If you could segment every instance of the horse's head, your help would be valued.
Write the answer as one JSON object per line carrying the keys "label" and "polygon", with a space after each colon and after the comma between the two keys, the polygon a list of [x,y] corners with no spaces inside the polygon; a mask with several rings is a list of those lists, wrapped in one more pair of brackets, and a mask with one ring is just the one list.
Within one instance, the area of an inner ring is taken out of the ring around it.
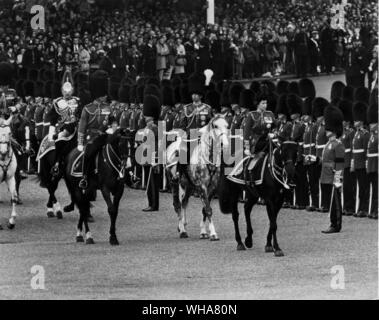
{"label": "horse's head", "polygon": [[220,115],[218,115],[211,120],[208,125],[211,138],[217,143],[222,143],[223,148],[226,149],[229,147],[228,130],[228,124],[224,117]]}
{"label": "horse's head", "polygon": [[297,155],[298,149],[298,145],[297,143],[293,141],[287,140],[282,143],[280,147],[280,155],[281,161],[287,176],[287,182],[290,187],[294,187],[295,185],[295,175],[296,173],[295,166]]}
{"label": "horse's head", "polygon": [[4,161],[9,154],[11,146],[10,145],[10,133],[11,135],[10,127],[8,126],[0,126],[0,160],[3,161]]}
{"label": "horse's head", "polygon": [[129,131],[126,129],[117,129],[112,136],[110,142],[113,148],[116,152],[119,157],[122,161],[126,161],[128,157],[128,147]]}

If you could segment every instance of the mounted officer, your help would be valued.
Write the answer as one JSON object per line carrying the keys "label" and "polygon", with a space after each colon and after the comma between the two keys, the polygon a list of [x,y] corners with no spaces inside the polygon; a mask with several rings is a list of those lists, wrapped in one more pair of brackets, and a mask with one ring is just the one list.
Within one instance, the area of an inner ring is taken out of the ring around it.
{"label": "mounted officer", "polygon": [[108,87],[108,72],[101,70],[96,70],[90,77],[89,85],[92,98],[94,101],[83,108],[79,122],[78,133],[78,151],[83,152],[84,150],[83,163],[83,177],[79,184],[79,188],[86,189],[88,186],[88,176],[91,172],[94,166],[94,160],[97,154],[105,144],[107,139],[106,131],[108,127],[109,118],[111,114],[111,110],[109,102],[107,101]]}
{"label": "mounted officer", "polygon": [[52,169],[53,174],[58,174],[59,170],[59,164],[63,156],[62,152],[64,149],[65,144],[73,138],[76,132],[77,123],[81,112],[80,101],[78,97],[73,96],[74,90],[74,85],[71,73],[68,69],[63,75],[61,93],[62,91],[62,96],[53,101],[53,108],[49,111],[48,122],[50,123],[48,136],[48,140],[51,141],[55,140],[56,148],[56,162]]}

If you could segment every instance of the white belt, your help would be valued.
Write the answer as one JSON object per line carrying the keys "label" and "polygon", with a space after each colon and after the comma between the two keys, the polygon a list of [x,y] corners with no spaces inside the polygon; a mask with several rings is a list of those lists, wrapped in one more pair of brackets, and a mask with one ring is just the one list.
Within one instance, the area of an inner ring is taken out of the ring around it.
{"label": "white belt", "polygon": [[50,126],[50,122],[46,123],[44,123],[44,126]]}
{"label": "white belt", "polygon": [[369,158],[378,157],[378,153],[368,153],[367,156]]}
{"label": "white belt", "polygon": [[347,153],[351,152],[351,149],[345,149],[345,153]]}
{"label": "white belt", "polygon": [[326,144],[322,145],[316,145],[317,150],[318,149],[322,149],[325,148]]}
{"label": "white belt", "polygon": [[44,124],[43,122],[39,122],[41,123],[37,123],[34,125],[39,126],[40,126]]}
{"label": "white belt", "polygon": [[304,143],[303,142],[299,142],[299,145],[302,146],[303,146]]}
{"label": "white belt", "polygon": [[316,145],[314,143],[312,144],[304,144],[303,147],[306,148],[312,147]]}
{"label": "white belt", "polygon": [[360,153],[362,153],[366,150],[362,149],[353,149],[353,153],[355,154]]}

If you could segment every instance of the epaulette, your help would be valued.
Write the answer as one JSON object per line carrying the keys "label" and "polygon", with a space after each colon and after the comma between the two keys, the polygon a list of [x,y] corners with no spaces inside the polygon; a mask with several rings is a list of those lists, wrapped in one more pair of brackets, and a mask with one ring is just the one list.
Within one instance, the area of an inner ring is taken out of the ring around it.
{"label": "epaulette", "polygon": [[99,104],[94,103],[96,102],[92,102],[88,104],[83,108],[87,111],[86,112],[92,115],[94,115],[98,109],[99,105]]}

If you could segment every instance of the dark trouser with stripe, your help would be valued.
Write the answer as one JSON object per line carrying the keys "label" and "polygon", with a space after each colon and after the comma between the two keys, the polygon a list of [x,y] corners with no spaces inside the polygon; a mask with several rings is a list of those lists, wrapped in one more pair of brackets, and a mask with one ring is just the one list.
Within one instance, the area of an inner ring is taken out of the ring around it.
{"label": "dark trouser with stripe", "polygon": [[309,205],[308,185],[307,184],[306,169],[302,162],[301,162],[296,165],[296,186],[295,190],[296,198],[296,205],[305,207]]}
{"label": "dark trouser with stripe", "polygon": [[[159,193],[160,179],[159,181],[160,175],[158,171],[157,173],[158,166],[154,168],[150,166],[149,166],[145,168],[148,169],[144,172],[147,173],[148,180],[147,191],[148,202],[148,206],[153,208],[154,210],[158,210],[159,208]],[[149,177],[150,174],[150,179]]]}
{"label": "dark trouser with stripe", "polygon": [[369,183],[372,187],[371,204],[371,208],[370,213],[373,215],[377,215],[378,213],[378,173],[376,172],[372,172],[368,174],[368,179]]}
{"label": "dark trouser with stripe", "polygon": [[309,165],[305,166],[306,172],[308,176],[308,181],[312,204],[313,207],[318,208],[319,206],[319,186],[320,172],[318,163],[314,163]]}
{"label": "dark trouser with stripe", "polygon": [[325,209],[330,209],[331,199],[332,196],[331,193],[333,185],[327,184],[321,184],[321,207]]}
{"label": "dark trouser with stripe", "polygon": [[355,172],[356,177],[358,182],[359,192],[359,205],[358,212],[363,212],[367,213],[368,212],[369,200],[369,188],[368,177],[366,171],[366,169],[356,169]]}
{"label": "dark trouser with stripe", "polygon": [[350,168],[344,168],[343,185],[344,205],[343,207],[345,212],[353,213],[355,212],[356,194],[356,178],[354,172],[350,172]]}
{"label": "dark trouser with stripe", "polygon": [[341,192],[341,188],[336,188],[332,186],[334,185],[327,185],[330,190],[331,193],[333,193],[332,196],[331,200],[332,200],[330,212],[330,216],[331,226],[340,231],[342,227],[342,211]]}

